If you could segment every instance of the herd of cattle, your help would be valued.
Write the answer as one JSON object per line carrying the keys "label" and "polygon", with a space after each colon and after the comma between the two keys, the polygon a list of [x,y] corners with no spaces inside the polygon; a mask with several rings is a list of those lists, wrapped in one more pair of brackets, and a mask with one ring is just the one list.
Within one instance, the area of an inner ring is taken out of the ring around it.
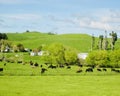
{"label": "herd of cattle", "polygon": [[[63,65],[64,64],[59,64],[61,65],[57,66],[50,64],[46,63],[44,64],[48,67],[47,68],[42,65],[38,64],[37,62],[35,63],[32,61],[29,62],[29,63],[32,68],[39,67],[40,67],[40,73],[42,74],[49,70],[49,68],[53,69],[60,68],[65,68],[70,70],[71,68],[72,70],[72,66],[71,66],[67,63]],[[105,72],[109,70],[106,68],[99,68],[95,67],[97,68],[93,67],[87,67],[86,69],[82,68],[84,66],[80,64],[78,65],[76,66],[78,66],[78,70],[76,70],[76,73],[89,72],[94,72],[94,70],[96,70],[100,72],[104,71]],[[111,68],[111,72],[113,72],[120,73],[120,70],[116,68]],[[4,70],[5,69],[0,67],[0,72],[3,72]],[[22,63],[23,65],[23,62],[21,61],[16,62],[18,63]],[[4,63],[4,67],[5,66],[8,64]]]}

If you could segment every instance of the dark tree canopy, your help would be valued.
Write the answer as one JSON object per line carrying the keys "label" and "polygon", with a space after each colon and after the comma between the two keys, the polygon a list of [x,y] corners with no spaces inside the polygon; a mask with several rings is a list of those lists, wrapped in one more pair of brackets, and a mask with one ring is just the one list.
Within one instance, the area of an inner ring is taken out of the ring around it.
{"label": "dark tree canopy", "polygon": [[0,41],[2,39],[7,40],[8,39],[7,34],[3,33],[0,33]]}

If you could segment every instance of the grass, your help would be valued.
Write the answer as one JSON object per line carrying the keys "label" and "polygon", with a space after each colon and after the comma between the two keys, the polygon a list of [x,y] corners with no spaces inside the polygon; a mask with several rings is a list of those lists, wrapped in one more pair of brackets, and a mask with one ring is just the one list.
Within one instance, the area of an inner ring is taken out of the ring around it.
{"label": "grass", "polygon": [[[69,46],[73,48],[75,48],[80,52],[89,52],[91,49],[91,43],[92,39],[90,35],[84,34],[69,34],[53,35],[48,35],[47,33],[33,32],[26,32],[22,33],[7,33],[7,35],[10,41],[12,41],[16,44],[21,43],[23,44],[25,48],[33,48],[31,49],[37,48],[41,45],[47,45],[53,43],[62,43],[64,45]],[[118,41],[116,43],[115,48],[118,49],[120,48],[119,44],[120,42],[119,38]],[[95,41],[97,42],[95,43],[97,47],[98,42],[98,38],[96,37]],[[109,39],[108,39],[109,41],[111,40]],[[110,43],[109,44],[110,46]]]}
{"label": "grass", "polygon": [[120,76],[18,76],[10,76],[12,77],[6,76],[2,76],[4,77],[0,77],[0,87],[1,85],[0,92],[0,96],[120,96],[119,88],[120,80]]}
{"label": "grass", "polygon": [[62,43],[64,45],[69,46],[73,48],[75,48],[80,51],[84,52],[88,51],[87,52],[90,50],[91,44],[91,37],[89,35],[83,34],[70,34],[54,35],[50,35],[42,33],[34,32],[30,32],[28,33],[9,33],[7,34],[10,41],[12,41],[16,44],[21,43],[27,48],[33,48],[31,49],[37,48],[41,45],[48,45],[52,43]]}
{"label": "grass", "polygon": [[[111,69],[109,68],[107,68],[107,72],[103,71],[101,72],[97,71],[96,67],[94,70],[94,72],[90,72],[86,73],[85,71],[87,67],[80,68],[84,71],[81,73],[76,73],[76,72],[79,68],[80,67],[73,65],[75,66],[71,66],[71,69],[67,69],[67,67],[63,68],[58,68],[54,69],[48,68],[49,64],[48,66],[39,61],[38,64],[40,65],[42,64],[44,68],[45,68],[49,71],[47,71],[43,74],[42,75],[45,76],[86,76],[84,75],[91,76],[100,76],[115,75],[120,75],[119,73],[111,72]],[[24,66],[24,64],[12,63],[7,63],[6,67],[5,65],[4,67],[4,62],[0,62],[0,67],[5,69],[4,70],[3,72],[0,72],[0,75],[3,76],[41,76],[41,72],[40,74],[41,70],[40,66],[38,67],[33,67],[28,63],[27,62]]]}
{"label": "grass", "polygon": [[[72,66],[72,68],[67,70],[66,68],[62,69],[59,68],[55,69],[49,69],[42,76],[40,73],[40,67],[34,68],[31,67],[28,63],[24,65],[22,64],[12,63],[8,63],[5,67],[4,64],[6,62],[0,62],[0,67],[4,67],[4,71],[0,73],[0,96],[120,96],[119,88],[120,82],[120,78],[119,73],[111,72],[109,68],[107,68],[108,72],[98,72],[95,68],[93,73],[86,73],[85,71],[86,67],[82,68],[84,72],[80,73],[75,73],[78,68],[77,66]],[[88,52],[90,48],[91,44],[91,38],[89,35],[81,34],[71,34],[55,35],[51,35],[35,32],[32,32],[28,33],[9,33],[8,36],[9,40],[12,41],[17,44],[22,43],[25,47],[32,48],[36,48],[43,44],[50,44],[56,42],[61,43],[67,46],[69,46],[75,48],[81,52]],[[31,57],[26,53],[24,53],[22,57],[22,55],[17,59],[22,59],[26,62],[30,61],[31,60],[34,62],[38,62],[39,64],[43,64],[43,63],[40,57],[36,56],[35,57]],[[12,57],[16,58],[14,53],[9,53],[11,54],[4,54],[8,57]],[[119,39],[116,43],[117,48],[119,48]],[[46,68],[48,67],[44,65],[45,69]]]}

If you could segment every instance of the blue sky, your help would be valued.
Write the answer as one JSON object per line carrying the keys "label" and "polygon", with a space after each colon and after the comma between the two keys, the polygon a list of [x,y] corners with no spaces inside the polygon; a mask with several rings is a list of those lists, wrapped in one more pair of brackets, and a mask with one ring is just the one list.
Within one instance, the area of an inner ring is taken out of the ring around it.
{"label": "blue sky", "polygon": [[33,31],[48,32],[52,32],[60,34],[73,33],[83,33],[98,35],[104,34],[104,33],[106,29],[109,34],[112,30],[120,34],[120,0],[0,0],[0,32],[24,32],[27,30]]}

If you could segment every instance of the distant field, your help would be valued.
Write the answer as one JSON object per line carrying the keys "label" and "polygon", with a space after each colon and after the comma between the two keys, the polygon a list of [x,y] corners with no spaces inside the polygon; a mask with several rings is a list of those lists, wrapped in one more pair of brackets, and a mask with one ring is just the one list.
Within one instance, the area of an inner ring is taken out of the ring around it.
{"label": "distant field", "polygon": [[120,76],[1,76],[0,79],[0,96],[120,96],[120,91],[119,93],[120,86],[119,88],[120,82]]}
{"label": "distant field", "polygon": [[[80,52],[89,52],[91,49],[91,36],[86,34],[69,34],[53,35],[48,35],[47,33],[31,32],[26,32],[24,33],[9,33],[7,34],[9,39],[10,40],[15,42],[13,43],[19,44],[17,43],[21,43],[25,46],[23,47],[30,48],[36,48],[40,46],[41,45],[47,45],[53,43],[61,43],[67,46],[69,46],[73,48],[75,48]],[[119,43],[120,45],[120,41],[119,39],[116,43],[116,49],[120,48]],[[96,44],[98,44],[98,38],[96,38]]]}
{"label": "distant field", "polygon": [[17,43],[21,43],[27,48],[36,48],[40,46],[41,45],[47,45],[53,43],[61,43],[65,45],[65,46],[69,46],[73,48],[75,48],[81,52],[85,52],[88,51],[86,52],[90,51],[91,45],[91,37],[89,35],[83,34],[71,34],[55,35],[51,35],[35,32],[31,32],[29,33],[8,33],[8,36],[9,40],[14,41],[17,45]]}

